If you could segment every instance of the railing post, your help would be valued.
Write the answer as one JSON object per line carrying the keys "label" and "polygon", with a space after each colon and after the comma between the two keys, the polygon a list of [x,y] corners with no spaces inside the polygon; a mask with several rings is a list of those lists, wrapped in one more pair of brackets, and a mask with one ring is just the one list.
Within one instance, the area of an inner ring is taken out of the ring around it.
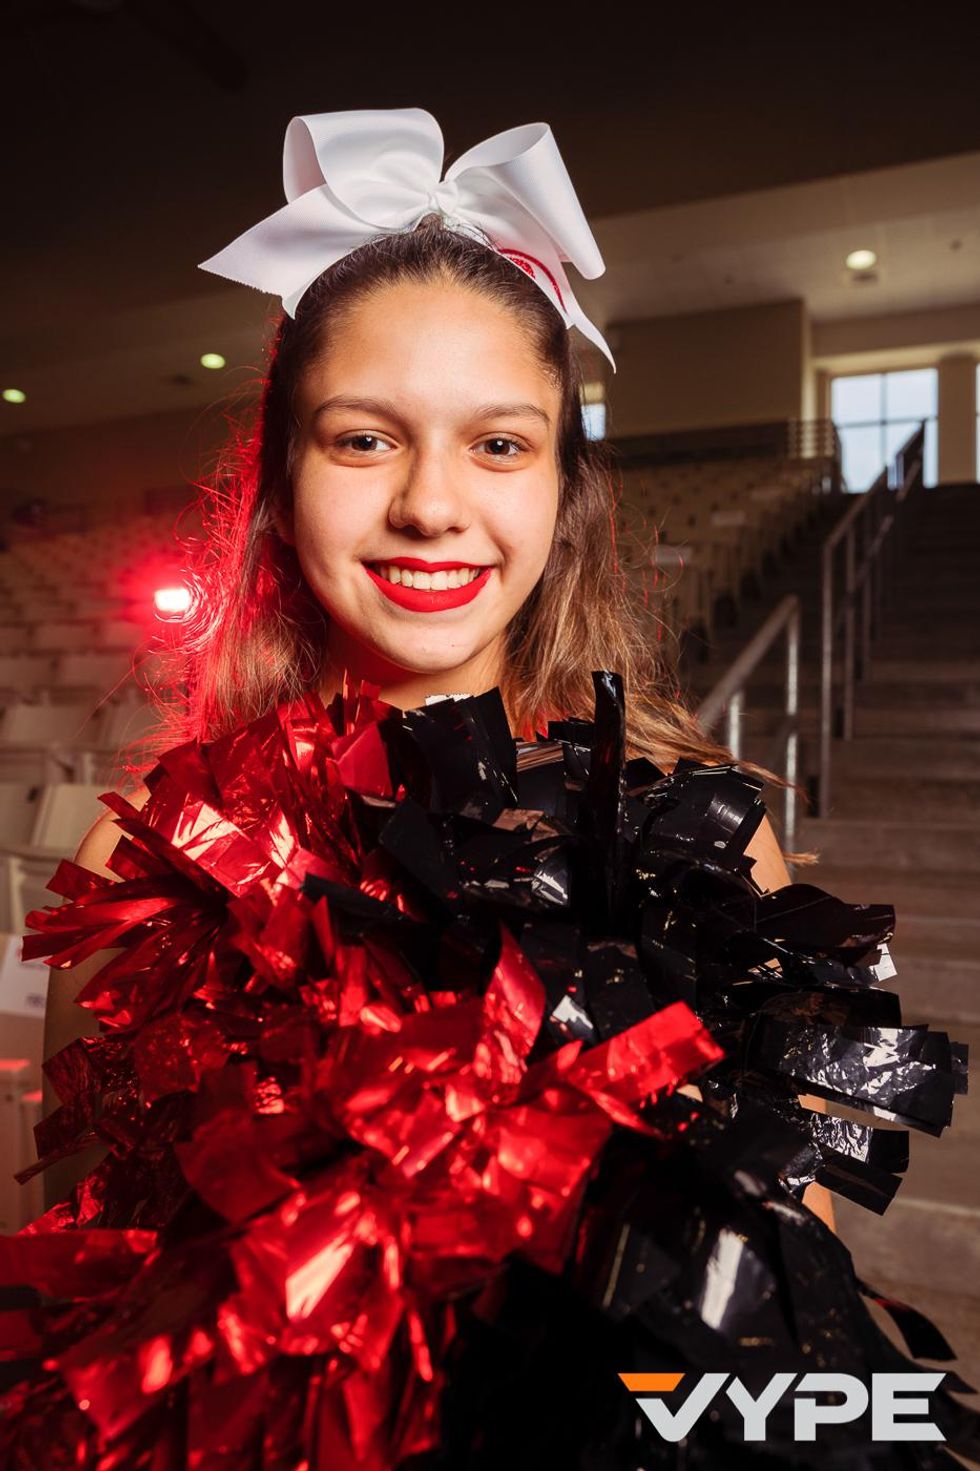
{"label": "railing post", "polygon": [[[746,682],[775,639],[785,630],[787,635],[786,692],[786,715],[777,732],[777,742],[783,744],[789,781],[795,781],[799,762],[796,723],[799,718],[799,597],[791,592],[779,603],[727,672],[700,704],[697,717],[707,732],[724,715],[727,746],[736,761],[742,760]],[[787,793],[785,846],[792,847],[796,822],[795,793]]]}
{"label": "railing post", "polygon": [[727,707],[726,732],[726,744],[737,760],[741,758],[742,750],[742,720],[744,700],[744,692],[741,688],[732,694]]}
{"label": "railing post", "polygon": [[842,738],[850,739],[853,733],[855,638],[855,529],[853,521],[846,532],[845,550],[844,635],[843,683],[842,698]]}
{"label": "railing post", "polygon": [[[830,816],[830,767],[837,712],[834,701],[834,655],[838,624],[843,623],[841,715],[839,733],[844,740],[854,738],[855,676],[866,679],[870,668],[872,633],[880,629],[884,579],[892,580],[896,557],[900,556],[908,530],[904,504],[911,490],[922,481],[924,425],[920,425],[868,491],[860,495],[824,541],[821,566],[821,661],[820,738],[817,816]],[[843,541],[845,556],[843,606],[837,612],[834,588],[834,555],[839,542]],[[858,557],[856,536],[861,533],[860,553],[861,616],[859,652],[856,648]]]}
{"label": "railing post", "polygon": [[833,649],[834,615],[833,580],[835,544],[829,540],[823,547],[821,585],[821,664],[820,677],[821,685],[819,742],[818,817],[826,817],[829,813],[830,791],[830,768],[833,710]]}
{"label": "railing post", "polygon": [[864,567],[861,589],[861,629],[860,678],[863,682],[867,680],[870,666],[871,640],[871,607],[872,577],[877,558],[877,550],[875,539],[876,507],[880,501],[881,493],[880,487],[864,517],[864,535],[863,539],[864,557]]}
{"label": "railing post", "polygon": [[[876,637],[880,631],[882,608],[882,591],[884,572],[884,559],[888,553],[887,535],[880,544],[878,554],[872,566],[871,623],[871,636]],[[880,537],[888,510],[889,492],[885,487],[880,493],[876,502],[875,533],[876,540]]]}
{"label": "railing post", "polygon": [[786,777],[789,784],[784,790],[784,842],[787,849],[792,850],[795,846],[797,806],[795,784],[798,780],[799,742],[798,726],[799,710],[799,686],[801,627],[800,606],[798,600],[792,609],[787,626],[786,663],[786,690],[785,711],[787,724]]}

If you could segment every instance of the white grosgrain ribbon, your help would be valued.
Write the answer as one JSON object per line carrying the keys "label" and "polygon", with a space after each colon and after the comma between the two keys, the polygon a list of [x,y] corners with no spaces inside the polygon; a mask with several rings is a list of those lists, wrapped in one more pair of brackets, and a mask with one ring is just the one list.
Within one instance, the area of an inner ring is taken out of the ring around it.
{"label": "white grosgrain ribbon", "polygon": [[615,372],[615,363],[606,341],[578,305],[561,262],[570,261],[587,280],[602,275],[605,266],[548,123],[530,123],[493,135],[458,157],[440,179],[445,150],[441,130],[433,115],[420,107],[340,111],[292,118],[284,135],[283,178],[287,203],[199,265],[201,269],[280,296],[284,310],[293,318],[301,296],[326,268],[377,234],[409,230],[426,214],[438,210],[454,228],[486,242],[530,276],[557,309],[568,327],[575,326],[606,355]]}

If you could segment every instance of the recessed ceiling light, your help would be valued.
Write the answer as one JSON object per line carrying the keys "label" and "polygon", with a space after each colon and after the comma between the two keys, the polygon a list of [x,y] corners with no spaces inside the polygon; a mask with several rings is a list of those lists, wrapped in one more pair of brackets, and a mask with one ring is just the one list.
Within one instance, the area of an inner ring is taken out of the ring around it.
{"label": "recessed ceiling light", "polygon": [[877,263],[877,253],[869,249],[859,249],[849,253],[846,258],[845,263],[849,269],[857,271],[868,270]]}
{"label": "recessed ceiling light", "polygon": [[200,362],[203,367],[214,370],[220,369],[226,367],[226,360],[221,354],[213,352],[208,352],[201,355]]}
{"label": "recessed ceiling light", "polygon": [[27,397],[25,392],[17,388],[5,388],[2,392],[2,397],[4,401],[11,403],[19,404],[25,402]]}

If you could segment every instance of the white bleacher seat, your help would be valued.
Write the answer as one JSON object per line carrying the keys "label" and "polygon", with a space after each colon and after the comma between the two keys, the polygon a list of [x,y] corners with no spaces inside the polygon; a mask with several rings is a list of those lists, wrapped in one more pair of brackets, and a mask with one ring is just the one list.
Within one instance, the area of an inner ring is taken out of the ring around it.
{"label": "white bleacher seat", "polygon": [[99,649],[136,649],[146,639],[146,633],[140,625],[132,621],[117,619],[110,619],[98,624],[96,631],[96,644]]}
{"label": "white bleacher seat", "polygon": [[63,781],[90,782],[113,786],[123,773],[122,749],[141,741],[157,725],[157,707],[138,698],[104,702],[93,712],[92,703],[32,703],[17,700],[0,713],[0,781],[21,782],[43,785]]}
{"label": "white bleacher seat", "polygon": [[30,846],[36,824],[41,790],[37,785],[4,781],[0,783],[0,848]]}
{"label": "white bleacher seat", "polygon": [[30,654],[0,655],[0,695],[4,701],[12,698],[29,697],[50,682],[54,669],[54,660],[50,655]]}
{"label": "white bleacher seat", "polygon": [[124,699],[103,704],[97,724],[96,738],[92,745],[78,748],[74,753],[74,780],[102,784],[102,789],[116,788],[126,775],[126,762],[133,757],[142,757],[142,742],[158,724],[159,717],[156,705],[142,700]]}
{"label": "white bleacher seat", "polygon": [[18,622],[4,623],[0,622],[0,656],[7,655],[15,655],[24,650],[30,638],[30,627]]}
{"label": "white bleacher seat", "polygon": [[101,652],[97,653],[66,653],[58,658],[50,682],[52,692],[76,688],[96,690],[101,696],[116,691],[132,677],[132,656],[128,653]]}
{"label": "white bleacher seat", "polygon": [[102,707],[97,725],[97,744],[106,749],[115,749],[142,738],[152,730],[159,720],[156,705],[142,700],[127,700],[107,704]]}
{"label": "white bleacher seat", "polygon": [[98,799],[104,789],[101,785],[77,782],[52,784],[43,788],[37,806],[36,817],[30,840],[30,846],[33,851],[69,855],[75,851],[86,831],[97,818],[108,810]]}
{"label": "white bleacher seat", "polygon": [[91,620],[107,617],[113,618],[122,615],[124,611],[124,603],[120,598],[103,595],[97,592],[82,591],[76,585],[72,599],[73,617]]}
{"label": "white bleacher seat", "polygon": [[44,621],[34,624],[31,644],[34,649],[57,654],[68,652],[84,652],[93,650],[96,643],[96,633],[92,624],[86,621],[76,620],[66,621]]}
{"label": "white bleacher seat", "polygon": [[34,623],[49,621],[56,621],[69,617],[72,611],[72,605],[65,597],[46,596],[33,592],[22,591],[18,598],[18,604],[25,620]]}
{"label": "white bleacher seat", "polygon": [[45,892],[44,887],[53,871],[51,856],[46,854],[39,861],[32,853],[30,846],[36,828],[42,789],[35,785],[0,781],[0,932],[19,936],[24,930],[24,916],[32,907],[57,902],[50,891]]}
{"label": "white bleacher seat", "polygon": [[[25,929],[26,916],[31,910],[61,902],[46,886],[61,858],[72,858],[91,823],[108,810],[98,800],[103,786],[77,783],[59,783],[39,789],[27,789],[28,795],[14,800],[10,809],[9,825],[10,839],[0,846],[0,931],[20,935]],[[26,825],[25,803],[31,808],[27,841],[17,838],[17,831]]]}
{"label": "white bleacher seat", "polygon": [[22,935],[26,932],[26,916],[33,910],[59,904],[63,900],[46,887],[57,867],[60,857],[73,857],[72,853],[57,855],[49,853],[33,853],[27,848],[9,852],[0,851],[0,931],[7,934]]}
{"label": "white bleacher seat", "polygon": [[46,744],[55,742],[65,744],[93,739],[97,728],[93,720],[91,705],[87,703],[64,704],[56,705],[20,701],[7,706],[0,717],[0,744]]}

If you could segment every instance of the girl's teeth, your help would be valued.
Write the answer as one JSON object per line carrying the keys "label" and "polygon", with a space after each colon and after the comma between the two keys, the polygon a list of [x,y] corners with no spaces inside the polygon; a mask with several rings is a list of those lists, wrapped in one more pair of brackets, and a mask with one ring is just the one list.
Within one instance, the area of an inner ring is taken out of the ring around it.
{"label": "girl's teeth", "polygon": [[396,585],[431,590],[453,589],[465,586],[478,576],[481,568],[470,568],[443,570],[432,573],[417,570],[413,571],[394,565],[380,565],[376,570],[386,580]]}

